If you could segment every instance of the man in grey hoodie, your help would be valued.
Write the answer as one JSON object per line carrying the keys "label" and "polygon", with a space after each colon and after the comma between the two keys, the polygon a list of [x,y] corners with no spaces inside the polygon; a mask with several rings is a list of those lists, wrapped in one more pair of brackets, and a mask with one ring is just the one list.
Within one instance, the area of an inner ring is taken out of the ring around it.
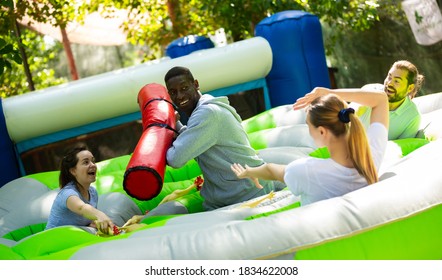
{"label": "man in grey hoodie", "polygon": [[[237,161],[252,167],[263,165],[265,161],[258,157],[256,151],[251,147],[247,135],[242,126],[240,117],[234,108],[229,105],[228,97],[214,97],[207,94],[201,95],[198,82],[193,76],[189,69],[184,67],[173,67],[165,74],[165,81],[168,92],[173,102],[188,118],[186,127],[178,121],[176,127],[178,134],[168,151],[166,157],[168,165],[175,168],[183,167],[188,161],[195,159],[199,165],[204,177],[204,184],[200,192],[204,199],[203,208],[207,211],[249,200],[284,188],[284,184],[274,181],[268,181],[253,179],[239,179],[232,171],[230,166]],[[188,209],[178,201],[174,200],[161,204],[145,215],[135,215],[122,226],[125,227],[138,223],[147,216],[179,214],[188,214]]]}
{"label": "man in grey hoodie", "polygon": [[230,167],[232,163],[239,162],[255,167],[264,164],[263,160],[257,156],[256,151],[251,147],[246,133],[241,124],[241,119],[234,108],[230,105],[227,97],[216,97],[206,94],[202,95],[199,89],[199,84],[187,67],[172,67],[165,76],[165,81],[167,89],[172,101],[188,118],[187,125],[183,126],[177,123],[178,134],[172,145],[168,150],[166,157],[168,165],[175,168],[183,167],[189,160],[195,159],[201,168],[204,179],[204,184],[201,190],[201,195],[204,199],[203,206],[205,210],[211,210],[252,199],[269,193],[275,190],[274,181],[265,181],[253,182],[249,179],[238,179],[231,171]]}

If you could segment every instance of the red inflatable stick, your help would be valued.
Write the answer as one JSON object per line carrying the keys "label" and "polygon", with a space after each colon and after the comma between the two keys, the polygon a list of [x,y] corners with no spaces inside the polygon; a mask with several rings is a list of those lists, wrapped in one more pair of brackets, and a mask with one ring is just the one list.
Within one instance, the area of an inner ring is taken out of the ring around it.
{"label": "red inflatable stick", "polygon": [[160,193],[163,183],[166,165],[166,154],[167,150],[171,145],[174,137],[176,121],[175,116],[175,108],[169,96],[165,87],[159,84],[147,84],[139,91],[138,98],[139,107],[142,114],[143,133],[132,155],[125,172],[123,182],[123,187],[127,194],[139,200],[149,200],[155,197]]}

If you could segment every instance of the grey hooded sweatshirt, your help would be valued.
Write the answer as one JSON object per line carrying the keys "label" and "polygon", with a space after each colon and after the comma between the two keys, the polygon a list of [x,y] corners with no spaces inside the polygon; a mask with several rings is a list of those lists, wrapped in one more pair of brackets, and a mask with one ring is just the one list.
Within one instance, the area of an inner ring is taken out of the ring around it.
{"label": "grey hooded sweatshirt", "polygon": [[189,160],[194,159],[198,162],[204,177],[204,184],[201,190],[201,194],[204,199],[203,206],[205,210],[211,210],[236,203],[245,201],[268,193],[274,189],[273,182],[260,180],[263,189],[258,189],[250,179],[238,179],[231,169],[231,164],[236,163],[253,167],[263,165],[264,161],[258,157],[255,150],[251,147],[246,133],[241,124],[241,119],[234,108],[230,105],[227,97],[214,97],[205,93],[200,99],[195,109],[189,118],[187,125],[182,128],[179,135],[168,150],[166,156],[168,165],[175,168],[179,168],[186,164]]}

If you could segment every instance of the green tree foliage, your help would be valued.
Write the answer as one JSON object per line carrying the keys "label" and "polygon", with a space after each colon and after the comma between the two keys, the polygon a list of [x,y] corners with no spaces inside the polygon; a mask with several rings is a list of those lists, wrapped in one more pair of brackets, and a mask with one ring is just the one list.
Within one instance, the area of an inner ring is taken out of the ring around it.
{"label": "green tree foliage", "polygon": [[354,0],[315,0],[311,1],[305,0],[234,0],[227,1],[211,0],[192,0],[188,1],[170,0],[166,1],[162,0],[139,1],[133,0],[91,0],[88,4],[88,11],[100,11],[104,14],[111,16],[114,9],[128,9],[129,15],[125,27],[128,33],[128,40],[134,44],[147,44],[151,50],[148,59],[158,58],[164,55],[164,49],[172,40],[189,35],[205,35],[223,27],[231,41],[243,40],[254,36],[255,26],[266,17],[285,10],[303,10],[316,15],[324,22],[334,27],[334,32],[328,39],[332,42],[326,46],[332,48],[334,38],[350,29],[360,31],[368,29],[379,19],[378,12],[378,1]]}
{"label": "green tree foliage", "polygon": [[13,41],[11,42],[10,38],[15,35],[15,30],[14,21],[10,19],[10,14],[13,9],[13,4],[12,0],[1,0],[0,3],[0,66],[0,75],[4,74],[4,70],[11,69],[14,63],[21,64],[22,60],[18,49],[14,45]]}
{"label": "green tree foliage", "polygon": [[[379,3],[396,2],[401,1],[375,0],[370,1],[364,0],[232,0],[227,1],[211,0],[191,0],[187,1],[171,0],[92,0],[86,1],[64,0],[30,1],[15,1],[15,8],[13,0],[0,0],[2,19],[4,15],[8,23],[0,27],[0,34],[10,40],[0,41],[0,52],[4,68],[19,63],[17,49],[18,43],[14,41],[14,21],[28,15],[35,21],[47,23],[64,28],[68,22],[76,21],[81,23],[87,14],[94,12],[98,12],[107,17],[114,17],[117,10],[127,11],[127,19],[124,24],[128,40],[131,44],[139,46],[147,46],[148,51],[145,55],[145,60],[151,60],[164,56],[165,48],[174,40],[187,35],[206,35],[214,32],[220,28],[224,29],[231,41],[243,40],[254,36],[255,26],[266,17],[285,10],[303,10],[318,16],[323,24],[329,24],[331,30],[326,38],[325,43],[328,53],[332,52],[334,43],[339,36],[349,30],[362,31],[369,29],[379,18],[379,13],[383,7],[387,7],[386,13],[392,13],[387,6],[379,7]],[[392,10],[397,10],[395,5]]]}
{"label": "green tree foliage", "polygon": [[[57,55],[62,50],[62,46],[59,42],[47,43],[44,39],[44,37],[30,30],[24,29],[21,37],[28,56],[29,65],[36,91],[37,90],[65,83],[67,82],[67,79],[62,77],[57,78],[54,70],[49,65],[58,59]],[[28,83],[23,70],[23,65],[15,63],[11,63],[11,67],[0,76],[0,90],[1,98],[4,98],[29,92]]]}
{"label": "green tree foliage", "polygon": [[65,83],[67,79],[55,77],[55,71],[48,66],[50,61],[56,59],[56,55],[61,48],[60,44],[47,45],[44,41],[42,36],[21,27],[16,23],[26,15],[38,22],[50,23],[54,26],[65,27],[69,21],[82,19],[82,13],[77,13],[75,9],[70,1],[59,1],[53,0],[41,2],[42,1],[15,1],[15,7],[13,0],[0,0],[0,77],[0,92],[2,98],[21,94],[29,91],[29,82],[25,75],[23,65],[23,58],[19,50],[20,44],[26,54],[35,89],[40,89],[59,84]]}
{"label": "green tree foliage", "polygon": [[22,61],[19,51],[15,48],[13,44],[8,43],[7,41],[2,38],[0,38],[0,56],[1,54],[0,61],[0,75],[2,75],[5,69],[12,69],[13,62],[14,62],[21,65]]}

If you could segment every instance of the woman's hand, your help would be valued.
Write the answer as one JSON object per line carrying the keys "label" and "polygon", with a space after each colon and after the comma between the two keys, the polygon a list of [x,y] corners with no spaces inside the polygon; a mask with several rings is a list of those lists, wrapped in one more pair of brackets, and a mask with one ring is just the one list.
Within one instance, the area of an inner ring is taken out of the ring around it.
{"label": "woman's hand", "polygon": [[231,169],[235,174],[237,177],[241,179],[248,178],[247,174],[247,170],[248,166],[246,165],[245,164],[245,169],[241,164],[235,163],[231,165]]}
{"label": "woman's hand", "polygon": [[248,170],[250,167],[246,165],[245,164],[245,168],[241,165],[237,163],[235,163],[231,165],[231,169],[235,174],[238,178],[242,179],[246,178],[250,178],[254,184],[258,189],[262,189],[263,187],[259,182],[258,178],[248,176]]}
{"label": "woman's hand", "polygon": [[108,233],[108,232],[113,230],[114,224],[109,217],[105,214],[101,212],[101,214],[99,215],[97,215],[97,219],[94,221],[97,229],[103,233],[109,234]]}
{"label": "woman's hand", "polygon": [[293,105],[293,109],[296,110],[304,108],[311,104],[312,101],[319,97],[327,94],[330,93],[330,90],[326,88],[320,87],[316,87],[309,93],[302,97],[298,98],[294,104]]}
{"label": "woman's hand", "polygon": [[121,228],[127,227],[134,224],[138,224],[144,217],[144,215],[135,215],[127,221]]}

